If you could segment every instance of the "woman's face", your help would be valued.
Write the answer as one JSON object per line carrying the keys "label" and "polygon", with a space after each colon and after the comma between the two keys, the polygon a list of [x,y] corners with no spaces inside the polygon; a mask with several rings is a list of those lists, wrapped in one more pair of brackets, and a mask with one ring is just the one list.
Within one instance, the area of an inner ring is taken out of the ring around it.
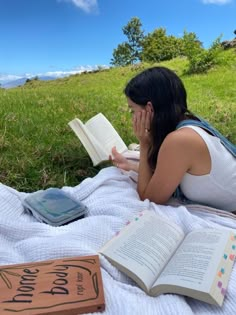
{"label": "woman's face", "polygon": [[153,117],[153,113],[154,113],[152,104],[149,100],[149,102],[147,102],[146,106],[142,106],[135,103],[129,98],[127,96],[127,101],[129,109],[131,114],[134,115],[134,114],[143,110],[147,111],[151,113],[152,113],[152,117]]}
{"label": "woman's face", "polygon": [[138,112],[139,112],[145,108],[144,106],[141,106],[135,103],[129,98],[127,98],[127,101],[129,109],[132,115]]}

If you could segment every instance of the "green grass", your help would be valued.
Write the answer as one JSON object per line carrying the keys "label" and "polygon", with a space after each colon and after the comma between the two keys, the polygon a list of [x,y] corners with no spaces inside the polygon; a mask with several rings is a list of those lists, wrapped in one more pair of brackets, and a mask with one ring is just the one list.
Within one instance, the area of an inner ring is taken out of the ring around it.
{"label": "green grass", "polygon": [[[131,121],[123,91],[125,85],[130,78],[145,68],[153,65],[146,64],[137,66],[111,69],[93,73],[87,73],[53,81],[33,81],[22,87],[6,90],[0,89],[0,131],[0,178],[1,182],[22,191],[33,191],[50,187],[61,187],[65,185],[74,186],[89,176],[94,176],[102,167],[93,167],[88,155],[79,141],[67,124],[73,117],[79,117],[83,122],[99,112],[103,112],[113,124],[127,144],[136,140],[132,132]],[[191,110],[206,118],[233,142],[236,143],[236,55],[234,50],[222,52],[220,59],[220,64],[206,74],[189,76],[183,74],[188,62],[184,59],[176,59],[162,64],[176,71],[185,84],[188,94],[188,103]]]}

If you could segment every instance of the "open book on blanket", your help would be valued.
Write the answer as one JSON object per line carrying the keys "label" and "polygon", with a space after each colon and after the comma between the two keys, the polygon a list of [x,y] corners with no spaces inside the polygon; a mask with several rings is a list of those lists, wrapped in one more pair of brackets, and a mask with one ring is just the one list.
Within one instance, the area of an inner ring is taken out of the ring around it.
{"label": "open book on blanket", "polygon": [[83,123],[80,119],[76,118],[68,123],[77,136],[78,137],[88,153],[92,161],[94,166],[95,166],[104,161],[109,160],[109,155],[111,155],[111,149],[115,146],[118,152],[122,153],[126,158],[135,161],[139,161],[139,152],[137,151],[128,150],[128,148],[118,133],[106,117],[102,113],[98,113],[98,114],[94,116],[85,123]]}
{"label": "open book on blanket", "polygon": [[130,222],[115,236],[100,249],[99,253],[103,255],[115,266],[121,271],[131,278],[148,294],[152,296],[157,296],[164,293],[173,293],[187,296],[212,304],[222,306],[235,257],[236,247],[236,231],[223,228],[211,229],[213,228],[203,228],[194,230],[186,235],[178,225],[156,214],[155,212],[146,210],[138,215]]}

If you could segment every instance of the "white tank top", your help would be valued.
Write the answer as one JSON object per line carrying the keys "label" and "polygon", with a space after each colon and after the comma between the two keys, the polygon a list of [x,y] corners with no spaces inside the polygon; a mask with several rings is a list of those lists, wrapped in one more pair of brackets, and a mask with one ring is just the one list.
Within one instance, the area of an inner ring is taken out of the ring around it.
{"label": "white tank top", "polygon": [[236,160],[228,150],[223,146],[218,138],[209,134],[201,128],[189,125],[181,128],[189,127],[199,134],[206,144],[210,153],[211,161],[211,170],[209,174],[198,176],[185,173],[180,185],[182,191],[187,198],[195,202],[211,206],[220,209],[230,211],[236,211]]}

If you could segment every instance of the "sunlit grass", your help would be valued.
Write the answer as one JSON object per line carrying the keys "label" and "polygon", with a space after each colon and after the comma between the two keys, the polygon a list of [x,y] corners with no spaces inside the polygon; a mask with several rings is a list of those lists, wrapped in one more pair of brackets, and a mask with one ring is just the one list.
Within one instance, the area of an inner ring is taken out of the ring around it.
{"label": "sunlit grass", "polygon": [[[67,124],[73,117],[79,117],[83,122],[99,112],[103,112],[113,124],[127,144],[136,140],[132,132],[130,116],[123,93],[124,87],[128,80],[138,72],[151,65],[146,64],[130,67],[118,68],[92,73],[87,73],[53,81],[33,81],[22,87],[6,90],[0,89],[0,113],[1,117],[0,124],[0,178],[1,182],[22,191],[32,191],[53,186],[58,187],[65,185],[74,186],[89,176],[93,176],[99,171],[100,167],[94,168],[86,152],[81,144]],[[189,109],[206,118],[232,141],[236,143],[236,53],[232,50],[222,53],[221,64],[213,69],[207,74],[188,76],[184,74],[187,61],[183,59],[176,59],[162,64],[176,71],[181,77],[184,82],[188,92]]]}

